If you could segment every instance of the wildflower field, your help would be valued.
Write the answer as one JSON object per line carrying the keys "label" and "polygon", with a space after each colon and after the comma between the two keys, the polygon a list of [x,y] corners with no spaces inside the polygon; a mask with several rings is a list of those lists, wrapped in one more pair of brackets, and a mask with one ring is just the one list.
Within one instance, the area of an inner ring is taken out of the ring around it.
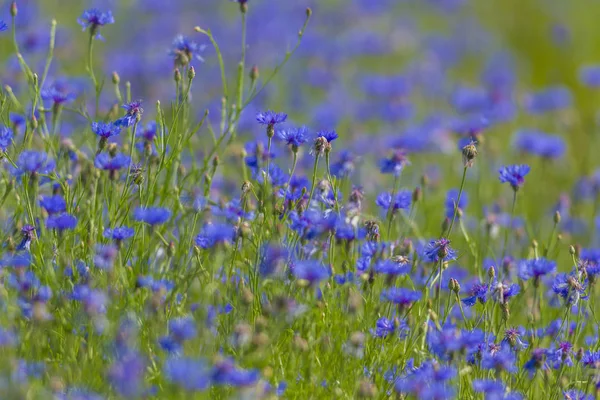
{"label": "wildflower field", "polygon": [[491,399],[590,400],[600,398],[599,290],[595,282],[600,273],[600,56],[599,2],[594,0],[112,0],[16,0],[0,4],[0,91],[0,399]]}

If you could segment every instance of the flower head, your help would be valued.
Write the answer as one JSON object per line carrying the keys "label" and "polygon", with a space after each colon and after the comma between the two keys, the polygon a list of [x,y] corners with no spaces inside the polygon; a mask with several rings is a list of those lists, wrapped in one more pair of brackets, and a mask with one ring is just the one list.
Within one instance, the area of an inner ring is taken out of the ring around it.
{"label": "flower head", "polygon": [[524,178],[530,171],[530,166],[523,164],[521,165],[513,165],[502,167],[499,171],[499,178],[502,183],[509,183],[513,189],[513,190],[517,191],[524,183]]}
{"label": "flower head", "polygon": [[47,219],[46,223],[46,227],[50,229],[54,229],[60,231],[66,230],[70,230],[74,229],[77,224],[77,218],[71,215],[66,213],[56,215],[52,215]]}
{"label": "flower head", "polygon": [[159,207],[137,207],[134,211],[133,216],[134,220],[144,222],[152,226],[162,224],[168,221],[172,214],[170,210],[165,208]]}
{"label": "flower head", "polygon": [[428,262],[437,262],[441,259],[444,261],[448,261],[455,260],[457,257],[456,251],[450,247],[450,240],[445,238],[430,241],[424,250],[423,259]]}
{"label": "flower head", "polygon": [[195,241],[198,246],[205,249],[212,248],[217,244],[232,243],[234,239],[235,233],[234,227],[232,225],[221,223],[207,223],[202,229]]}
{"label": "flower head", "polygon": [[489,290],[489,285],[482,283],[475,283],[471,288],[469,297],[462,299],[463,303],[468,306],[474,306],[478,300],[482,304],[486,303]]}
{"label": "flower head", "polygon": [[308,139],[307,134],[309,130],[303,126],[299,128],[293,128],[277,131],[277,138],[285,142],[286,144],[291,146],[292,151],[296,152],[299,146],[306,142]]}
{"label": "flower head", "polygon": [[130,157],[124,154],[119,153],[112,157],[108,154],[104,153],[99,153],[96,157],[94,161],[94,166],[99,169],[109,171],[116,171],[123,168],[127,167],[131,161]]}
{"label": "flower head", "polygon": [[560,136],[550,135],[542,132],[531,130],[522,130],[517,133],[513,144],[517,150],[544,158],[551,159],[560,158],[565,152],[566,145],[564,140]]}
{"label": "flower head", "polygon": [[99,39],[102,39],[102,36],[98,33],[99,27],[110,24],[113,24],[115,21],[111,11],[103,12],[96,8],[92,8],[85,11],[78,20],[78,23],[82,26],[83,30],[90,28],[91,35]]}
{"label": "flower head", "polygon": [[10,128],[2,126],[1,128],[0,126],[0,151],[6,151],[7,149],[12,143],[13,136],[13,132]]}
{"label": "flower head", "polygon": [[401,288],[389,288],[391,289],[384,290],[381,295],[382,300],[388,301],[393,303],[402,308],[407,308],[417,301],[422,298],[421,292],[415,291],[409,289]]}
{"label": "flower head", "polygon": [[392,205],[392,194],[388,192],[381,193],[376,200],[376,204],[385,212],[391,209],[392,212],[395,212],[401,209],[407,210],[410,208],[412,200],[412,192],[405,190],[401,190],[396,193],[395,198]]}
{"label": "flower head", "polygon": [[113,229],[109,228],[105,229],[103,235],[106,238],[114,240],[117,242],[120,242],[126,239],[133,237],[135,232],[133,228],[126,227],[125,225],[121,227],[117,227]]}
{"label": "flower head", "polygon": [[409,162],[406,156],[406,152],[400,149],[394,151],[389,157],[381,160],[380,163],[380,169],[381,173],[387,174],[391,173],[395,175],[399,175],[405,166],[409,164]]}
{"label": "flower head", "polygon": [[194,58],[200,61],[204,61],[200,54],[204,50],[205,46],[203,45],[201,46],[192,40],[182,35],[177,35],[173,41],[171,47],[169,54],[174,58],[176,64],[183,66],[188,65]]}
{"label": "flower head", "polygon": [[43,196],[40,202],[40,206],[45,209],[48,213],[50,215],[61,213],[66,211],[66,202],[64,198],[58,194],[54,196]]}
{"label": "flower head", "polygon": [[118,119],[114,123],[114,125],[127,128],[134,125],[141,117],[143,113],[143,108],[141,107],[142,101],[138,100],[123,105],[122,108],[126,110],[126,115]]}
{"label": "flower head", "polygon": [[294,276],[298,279],[302,279],[308,281],[311,285],[316,284],[322,280],[329,278],[331,275],[330,269],[325,266],[321,263],[317,261],[311,260],[306,260],[300,261],[294,263],[292,270]]}
{"label": "flower head", "polygon": [[518,274],[521,279],[526,280],[533,278],[536,281],[538,281],[540,277],[554,272],[556,268],[556,262],[540,257],[541,258],[527,260],[523,260],[519,263],[519,267]]}
{"label": "flower head", "polygon": [[121,128],[120,126],[111,123],[97,122],[92,122],[91,126],[93,133],[102,138],[108,139],[108,138],[119,135]]}

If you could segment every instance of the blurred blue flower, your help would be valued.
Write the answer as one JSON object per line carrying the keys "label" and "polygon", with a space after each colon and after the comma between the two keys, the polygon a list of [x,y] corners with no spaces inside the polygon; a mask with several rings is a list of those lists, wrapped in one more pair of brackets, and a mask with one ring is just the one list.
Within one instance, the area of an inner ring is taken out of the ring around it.
{"label": "blurred blue flower", "polygon": [[499,171],[499,176],[500,182],[505,183],[509,183],[515,191],[519,189],[524,183],[525,176],[529,173],[530,169],[528,165],[523,164],[521,165],[511,165],[502,167]]}
{"label": "blurred blue flower", "polygon": [[156,225],[163,224],[168,221],[171,217],[172,213],[169,209],[160,207],[138,207],[133,211],[133,216],[134,220],[144,222],[152,226]]}

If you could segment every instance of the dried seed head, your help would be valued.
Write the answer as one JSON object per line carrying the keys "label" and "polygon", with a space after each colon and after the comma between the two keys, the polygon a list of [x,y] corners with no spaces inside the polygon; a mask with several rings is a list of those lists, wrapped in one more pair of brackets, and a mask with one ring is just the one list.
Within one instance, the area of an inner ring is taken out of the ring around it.
{"label": "dried seed head", "polygon": [[474,142],[472,142],[463,147],[462,151],[463,163],[465,167],[472,167],[475,159],[478,153]]}

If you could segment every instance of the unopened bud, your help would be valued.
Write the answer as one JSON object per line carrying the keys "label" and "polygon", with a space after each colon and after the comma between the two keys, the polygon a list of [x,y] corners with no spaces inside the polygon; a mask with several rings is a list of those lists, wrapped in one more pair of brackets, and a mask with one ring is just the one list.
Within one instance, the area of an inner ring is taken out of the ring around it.
{"label": "unopened bud", "polygon": [[314,150],[317,155],[320,155],[324,153],[328,143],[327,139],[324,137],[318,137],[315,139],[314,146]]}
{"label": "unopened bud", "polygon": [[306,10],[306,14],[307,18],[311,17],[312,13],[312,9],[309,7],[307,7]]}
{"label": "unopened bud", "polygon": [[557,210],[556,209],[554,216],[554,222],[555,224],[559,224],[561,221],[561,215],[559,211]]}
{"label": "unopened bud", "polygon": [[472,141],[471,143],[463,147],[462,152],[463,162],[464,166],[468,168],[472,167],[473,164],[476,157],[478,153],[475,145]]}
{"label": "unopened bud", "polygon": [[449,286],[450,290],[454,292],[455,294],[459,294],[461,288],[459,283],[456,279],[452,278],[450,280]]}
{"label": "unopened bud", "polygon": [[490,279],[494,279],[496,275],[496,272],[494,266],[490,266],[487,272],[488,272],[488,276]]}
{"label": "unopened bud", "polygon": [[181,73],[177,67],[174,71],[174,78],[175,82],[180,82],[181,80]]}
{"label": "unopened bud", "polygon": [[220,161],[218,156],[215,156],[213,159],[212,164],[215,169],[218,165],[219,165]]}
{"label": "unopened bud", "polygon": [[415,203],[419,202],[422,198],[422,191],[420,187],[416,187],[413,192],[412,195],[412,199],[413,203]]}
{"label": "unopened bud", "polygon": [[196,76],[195,69],[192,65],[188,71],[188,78],[189,80],[193,80],[195,77]]}
{"label": "unopened bud", "polygon": [[13,1],[10,8],[10,13],[12,17],[16,17],[18,13],[18,10],[16,1]]}
{"label": "unopened bud", "polygon": [[120,78],[119,74],[115,71],[113,71],[112,76],[112,80],[113,84],[118,85],[120,82]]}
{"label": "unopened bud", "polygon": [[256,81],[259,77],[259,69],[255,64],[251,69],[250,74],[250,78],[252,82]]}
{"label": "unopened bud", "polygon": [[537,241],[538,240],[533,239],[531,245],[534,250],[537,250],[539,245]]}
{"label": "unopened bud", "polygon": [[574,256],[576,254],[576,250],[574,246],[572,245],[569,246],[569,251],[570,255]]}

